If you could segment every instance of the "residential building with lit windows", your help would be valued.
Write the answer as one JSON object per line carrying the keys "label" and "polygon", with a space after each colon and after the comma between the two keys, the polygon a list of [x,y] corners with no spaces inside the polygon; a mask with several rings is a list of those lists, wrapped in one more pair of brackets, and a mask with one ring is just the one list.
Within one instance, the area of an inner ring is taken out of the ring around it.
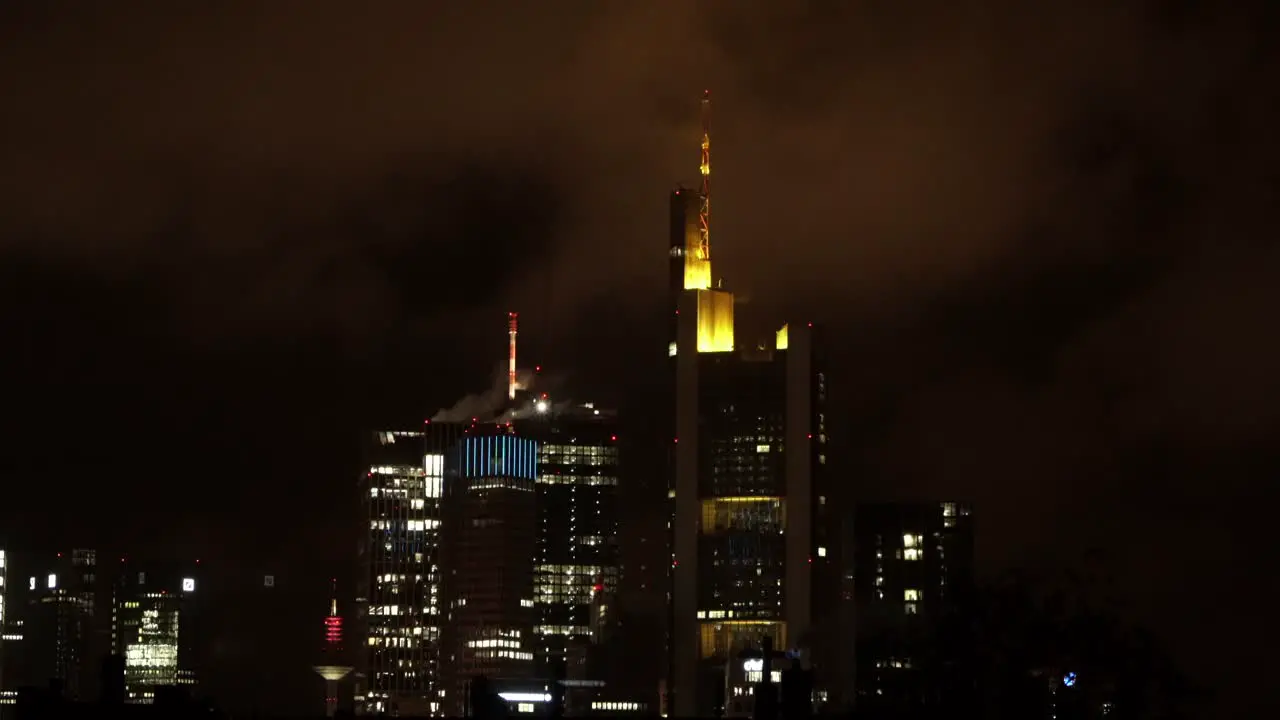
{"label": "residential building with lit windows", "polygon": [[364,525],[358,546],[359,567],[355,625],[361,643],[355,659],[354,694],[359,712],[439,715],[446,691],[441,684],[441,633],[446,611],[442,585],[442,511],[446,458],[461,440],[467,427],[460,424],[427,422],[411,429],[370,432],[365,449],[365,470],[360,481]]}
{"label": "residential building with lit windows", "polygon": [[37,574],[28,578],[28,605],[26,613],[23,645],[22,682],[43,687],[54,681],[61,685],[63,696],[71,700],[90,699],[96,696],[99,654],[103,649],[96,642],[99,578],[96,551],[89,549],[75,549],[68,553],[60,553]]}
{"label": "residential building with lit windows", "polygon": [[973,701],[973,679],[970,674],[972,643],[966,640],[974,591],[974,525],[970,506],[960,502],[860,503],[854,511],[852,563],[845,570],[852,573],[856,612],[855,675],[857,710],[916,711],[932,707],[954,709]]}
{"label": "residential building with lit windows", "polygon": [[113,590],[111,633],[112,652],[124,659],[125,701],[134,704],[151,704],[161,688],[196,685],[197,680],[200,617],[198,597],[201,590],[197,564],[155,563],[143,565],[122,562]]}

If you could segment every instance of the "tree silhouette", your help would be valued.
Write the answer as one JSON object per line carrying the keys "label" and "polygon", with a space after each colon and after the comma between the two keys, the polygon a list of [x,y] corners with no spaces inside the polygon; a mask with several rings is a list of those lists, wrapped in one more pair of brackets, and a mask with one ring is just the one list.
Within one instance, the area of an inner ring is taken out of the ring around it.
{"label": "tree silhouette", "polygon": [[1099,589],[1098,578],[1069,572],[1037,575],[1016,571],[981,589],[975,604],[972,636],[979,701],[987,718],[1055,717],[1059,720],[1100,717],[1117,720],[1190,717],[1201,698],[1157,641],[1148,632],[1125,621]]}

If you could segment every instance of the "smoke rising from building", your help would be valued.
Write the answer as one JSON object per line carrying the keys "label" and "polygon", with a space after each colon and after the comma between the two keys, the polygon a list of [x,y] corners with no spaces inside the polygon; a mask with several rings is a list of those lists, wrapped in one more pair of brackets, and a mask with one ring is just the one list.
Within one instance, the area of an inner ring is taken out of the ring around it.
{"label": "smoke rising from building", "polygon": [[[491,421],[505,410],[508,403],[508,375],[506,367],[502,367],[495,372],[493,380],[489,388],[481,393],[467,395],[456,402],[453,406],[440,409],[431,418],[431,422],[467,422],[474,418],[480,421]],[[517,390],[527,390],[531,388],[536,374],[528,370],[519,370],[517,374]]]}
{"label": "smoke rising from building", "polygon": [[509,409],[496,419],[500,422],[507,422],[530,418],[542,415],[563,413],[575,404],[570,400],[561,400],[553,402],[548,399],[535,396],[515,407]]}

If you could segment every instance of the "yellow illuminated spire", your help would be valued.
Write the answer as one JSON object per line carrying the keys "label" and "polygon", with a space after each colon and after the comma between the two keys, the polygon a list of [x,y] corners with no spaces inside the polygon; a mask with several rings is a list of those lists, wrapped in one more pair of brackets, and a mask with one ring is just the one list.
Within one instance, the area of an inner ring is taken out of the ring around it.
{"label": "yellow illuminated spire", "polygon": [[688,226],[686,243],[696,260],[693,264],[686,260],[686,289],[696,289],[698,296],[698,353],[732,352],[734,348],[734,296],[728,292],[712,288],[712,271],[710,245],[710,175],[711,171],[710,148],[710,91],[706,90],[702,96],[700,110],[701,119],[700,164],[701,186],[696,226],[689,232]]}
{"label": "yellow illuminated spire", "polygon": [[701,103],[701,120],[702,128],[700,166],[700,173],[702,181],[701,192],[701,203],[699,214],[700,246],[701,256],[709,261],[711,257],[710,250],[710,175],[711,171],[710,148],[710,103],[709,90],[705,90]]}

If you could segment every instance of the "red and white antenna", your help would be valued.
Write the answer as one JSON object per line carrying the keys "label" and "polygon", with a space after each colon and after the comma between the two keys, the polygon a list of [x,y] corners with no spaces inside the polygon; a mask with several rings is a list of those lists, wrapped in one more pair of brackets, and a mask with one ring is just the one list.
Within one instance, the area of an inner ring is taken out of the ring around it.
{"label": "red and white antenna", "polygon": [[509,399],[514,399],[516,394],[517,386],[517,369],[516,371],[517,356],[518,312],[508,312],[508,319],[509,348],[508,367],[508,395]]}
{"label": "red and white antenna", "polygon": [[701,102],[701,120],[702,130],[700,163],[701,185],[701,201],[699,213],[700,247],[700,259],[710,259],[710,177],[711,171],[710,148],[710,90],[705,90]]}

